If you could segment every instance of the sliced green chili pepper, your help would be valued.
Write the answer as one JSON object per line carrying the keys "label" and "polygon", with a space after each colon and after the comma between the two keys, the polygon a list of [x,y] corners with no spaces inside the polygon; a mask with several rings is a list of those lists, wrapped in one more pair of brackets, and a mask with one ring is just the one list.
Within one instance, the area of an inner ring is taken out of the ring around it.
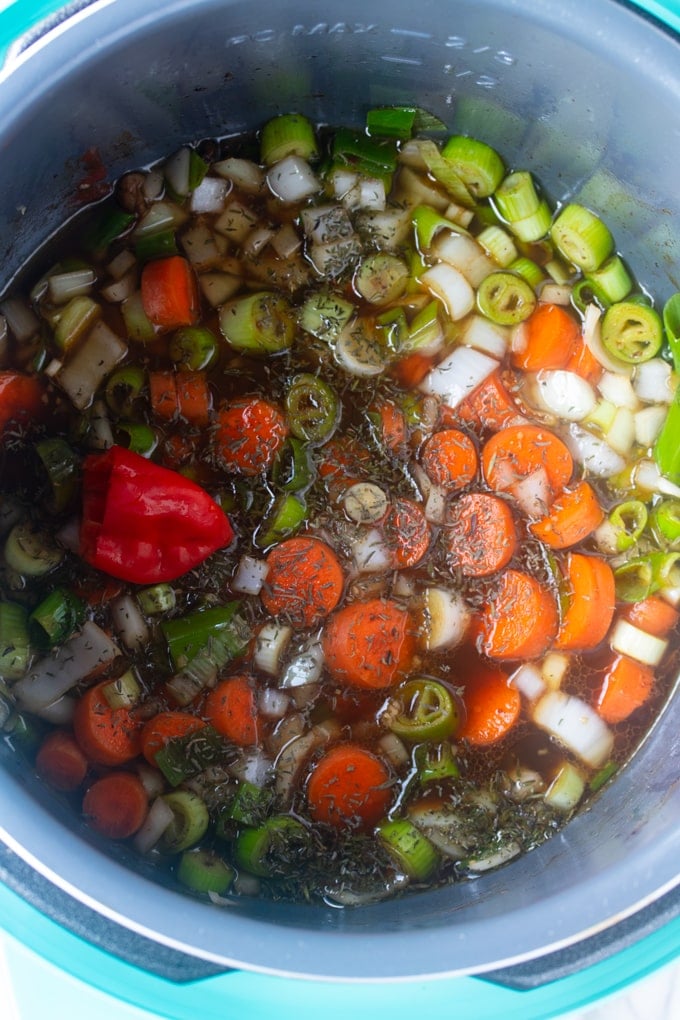
{"label": "sliced green chili pepper", "polygon": [[680,499],[665,499],[652,508],[650,521],[652,528],[661,541],[674,545],[680,541]]}
{"label": "sliced green chili pepper", "polygon": [[114,429],[118,444],[135,453],[146,458],[150,457],[158,446],[159,438],[155,430],[150,426],[145,424],[125,422],[117,422]]}
{"label": "sliced green chili pepper", "polygon": [[86,605],[80,598],[67,588],[57,587],[29,615],[29,626],[34,642],[40,647],[49,647],[63,643],[85,621]]}
{"label": "sliced green chili pepper", "polygon": [[653,308],[628,301],[622,301],[610,306],[605,313],[602,321],[601,332],[602,343],[609,352],[624,362],[634,364],[649,360],[657,354],[663,342],[663,328],[661,318]]}
{"label": "sliced green chili pepper", "polygon": [[177,878],[185,886],[195,892],[222,895],[229,891],[235,876],[235,872],[226,861],[213,851],[206,849],[196,848],[184,852],[181,857],[177,868]]}
{"label": "sliced green chili pepper", "polygon": [[30,652],[30,644],[28,614],[24,607],[16,603],[10,602],[0,602],[0,677],[6,680],[16,680],[22,678],[28,667]]}
{"label": "sliced green chili pepper", "polygon": [[66,441],[58,437],[51,437],[39,441],[35,445],[36,452],[47,474],[50,488],[49,501],[55,512],[59,513],[66,509],[73,501],[76,495],[79,472],[79,460],[75,453]]}
{"label": "sliced green chili pepper", "polygon": [[276,486],[286,492],[298,492],[308,487],[313,478],[313,471],[309,447],[302,440],[289,436],[286,440],[272,467],[272,480]]}
{"label": "sliced green chili pepper", "polygon": [[443,684],[428,678],[418,678],[407,681],[396,691],[395,698],[399,706],[399,714],[389,722],[390,729],[400,737],[411,742],[440,741],[454,734],[461,721],[460,712],[452,694]]}
{"label": "sliced green chili pepper", "polygon": [[291,431],[296,438],[315,444],[323,443],[329,438],[338,424],[341,408],[339,399],[331,386],[322,379],[309,373],[303,373],[294,378],[285,398],[285,406]]}
{"label": "sliced green chili pepper", "polygon": [[270,818],[260,827],[243,829],[234,841],[233,850],[235,863],[246,871],[261,877],[271,877],[288,871],[292,864],[298,862],[300,854],[309,848],[309,835],[304,825],[292,817],[285,815],[278,815]]}
{"label": "sliced green chili pepper", "polygon": [[209,823],[209,815],[207,807],[201,798],[193,792],[186,790],[179,790],[163,795],[163,799],[173,811],[174,818],[163,834],[157,846],[162,853],[178,853],[188,849],[200,841],[206,833]]}
{"label": "sliced green chili pepper", "polygon": [[142,396],[146,383],[146,374],[140,366],[126,365],[112,373],[107,381],[105,389],[105,399],[110,410],[117,416],[130,416],[134,414],[135,406]]}
{"label": "sliced green chili pepper", "polygon": [[609,516],[609,522],[616,531],[616,547],[618,552],[623,552],[633,547],[640,538],[648,522],[648,513],[646,505],[641,500],[631,500],[614,507]]}
{"label": "sliced green chili pepper", "polygon": [[415,762],[417,769],[417,778],[421,783],[433,782],[460,777],[459,767],[454,755],[453,748],[448,740],[441,743],[419,745],[415,750]]}
{"label": "sliced green chili pepper", "polygon": [[196,326],[186,326],[177,331],[171,338],[168,349],[170,357],[176,365],[195,371],[205,370],[211,367],[216,363],[219,351],[218,342],[212,331],[204,327]]}
{"label": "sliced green chili pepper", "polygon": [[477,292],[477,305],[482,314],[498,325],[513,325],[527,319],[535,309],[537,300],[534,290],[524,278],[510,271],[498,271],[490,274],[482,281]]}
{"label": "sliced green chili pepper", "polygon": [[175,589],[168,583],[160,583],[138,591],[136,596],[141,610],[147,615],[161,615],[170,611],[175,608],[176,602],[176,596]]}
{"label": "sliced green chili pepper", "polygon": [[274,505],[255,535],[255,544],[262,549],[267,549],[284,538],[293,534],[300,526],[307,516],[306,503],[298,496],[292,493],[286,493],[275,500]]}
{"label": "sliced green chili pepper", "polygon": [[651,563],[646,559],[635,559],[618,567],[614,571],[616,594],[618,599],[628,602],[642,601],[651,593],[653,573]]}
{"label": "sliced green chili pepper", "polygon": [[378,826],[377,835],[385,848],[398,865],[409,877],[419,881],[425,881],[433,874],[439,862],[439,854],[431,842],[407,819],[387,820]]}

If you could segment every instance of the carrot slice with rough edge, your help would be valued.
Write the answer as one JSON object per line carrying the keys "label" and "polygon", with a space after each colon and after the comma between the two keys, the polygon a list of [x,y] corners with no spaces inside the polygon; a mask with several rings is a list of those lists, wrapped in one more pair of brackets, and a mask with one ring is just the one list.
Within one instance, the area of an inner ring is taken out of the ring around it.
{"label": "carrot slice with rough edge", "polygon": [[144,311],[151,323],[163,330],[170,330],[194,324],[197,320],[200,304],[196,277],[188,261],[179,254],[148,262],[143,268],[141,276],[141,295]]}
{"label": "carrot slice with rough edge", "polygon": [[333,438],[322,447],[317,467],[319,475],[322,479],[332,502],[338,501],[351,486],[365,479],[370,470],[370,456],[369,451],[350,436],[343,436]]}
{"label": "carrot slice with rough edge", "polygon": [[149,398],[151,411],[154,417],[167,422],[173,421],[177,418],[179,410],[176,376],[174,372],[162,370],[148,372]]}
{"label": "carrot slice with rough edge", "polygon": [[408,612],[392,600],[376,598],[367,601],[350,603],[332,615],[327,622],[322,637],[322,644],[326,667],[335,680],[350,686],[366,689],[389,688],[410,667],[416,649],[415,630]]}
{"label": "carrot slice with rough edge", "polygon": [[571,314],[559,305],[546,303],[540,304],[524,324],[524,344],[521,350],[512,351],[512,362],[515,367],[528,372],[563,368],[568,362],[577,346],[581,333],[580,325]]}
{"label": "carrot slice with rough edge", "polygon": [[252,477],[270,468],[289,432],[284,414],[276,405],[258,396],[251,396],[232,401],[221,406],[216,415],[216,422],[213,437],[213,446],[218,463],[226,470]]}
{"label": "carrot slice with rough edge", "polygon": [[36,770],[40,776],[54,788],[64,792],[71,792],[77,789],[84,781],[88,768],[88,760],[70,731],[57,729],[48,733],[42,742],[36,757]]}
{"label": "carrot slice with rough edge", "polygon": [[143,723],[135,718],[127,708],[111,709],[102,690],[108,681],[104,681],[86,690],[76,704],[73,721],[74,735],[79,745],[88,759],[98,764],[113,766],[121,765],[135,758],[141,751],[141,731]]}
{"label": "carrot slice with rough edge", "polygon": [[148,809],[148,798],[144,787],[140,779],[132,773],[120,771],[111,773],[95,782],[86,792],[82,806],[83,813],[90,827],[102,835],[112,839],[125,839],[137,832],[145,820]]}
{"label": "carrot slice with rough edge", "polygon": [[183,370],[176,373],[176,380],[178,412],[181,419],[198,428],[206,428],[210,422],[212,406],[212,399],[205,372],[201,371]]}
{"label": "carrot slice with rough edge", "polygon": [[599,557],[569,552],[564,565],[565,580],[568,593],[568,604],[563,614],[555,645],[559,650],[580,651],[596,647],[606,636],[613,618],[616,600],[614,574],[608,563]]}
{"label": "carrot slice with rough edge", "polygon": [[419,385],[433,366],[436,360],[434,356],[424,354],[415,351],[398,360],[389,371],[397,383],[406,389],[413,389]]}
{"label": "carrot slice with rough edge", "polygon": [[0,435],[13,426],[25,428],[33,422],[43,420],[49,408],[46,386],[42,378],[11,370],[0,371]]}
{"label": "carrot slice with rough edge", "polygon": [[508,570],[500,576],[497,588],[480,614],[481,647],[483,652],[492,659],[507,660],[538,658],[549,648],[558,630],[559,620],[556,600],[551,591],[530,575],[516,570]]}
{"label": "carrot slice with rough edge", "polygon": [[465,722],[456,735],[456,739],[465,740],[476,746],[488,746],[504,738],[517,722],[521,708],[521,697],[519,691],[509,684],[508,675],[498,668],[481,666],[470,676],[466,676],[463,697],[466,713]]}
{"label": "carrot slice with rough edge", "polygon": [[284,616],[291,625],[297,628],[309,628],[317,624],[336,608],[342,595],[344,584],[344,575],[338,558],[329,545],[321,540],[310,536],[299,536],[281,542],[273,548],[266,558],[267,573],[260,597],[265,609],[274,616]]}
{"label": "carrot slice with rough edge", "polygon": [[460,421],[495,432],[512,425],[520,425],[527,422],[526,416],[521,412],[504,382],[501,370],[497,369],[493,372],[467,397],[456,407],[455,414]]}
{"label": "carrot slice with rough edge", "polygon": [[471,483],[475,478],[478,467],[478,457],[475,445],[469,436],[458,429],[450,428],[433,433],[424,443],[421,454],[421,464],[430,479],[433,483],[449,492],[455,492]]}
{"label": "carrot slice with rough edge", "polygon": [[407,454],[408,434],[408,427],[404,411],[392,400],[384,399],[373,403],[369,409],[369,416],[375,425],[381,445],[396,456],[400,457]]}
{"label": "carrot slice with rough edge", "polygon": [[592,486],[587,481],[581,481],[572,488],[563,490],[555,499],[548,514],[542,519],[531,524],[530,529],[537,538],[552,549],[564,549],[577,544],[589,536],[604,521],[605,513]]}
{"label": "carrot slice with rough edge", "polygon": [[530,424],[510,427],[493,435],[484,445],[481,458],[483,475],[490,488],[499,491],[507,491],[517,482],[542,468],[546,473],[551,488],[556,494],[568,484],[573,471],[573,460],[569,451],[563,442],[546,428]]}
{"label": "carrot slice with rough edge", "polygon": [[176,711],[167,711],[159,713],[146,722],[141,733],[141,750],[144,757],[151,765],[155,765],[156,754],[171,740],[185,737],[206,725],[202,719],[188,712]]}
{"label": "carrot slice with rough edge", "polygon": [[603,372],[603,367],[592,352],[590,348],[581,337],[574,350],[571,356],[564,366],[565,370],[575,373],[587,381],[594,385],[600,380]]}
{"label": "carrot slice with rough edge", "polygon": [[623,614],[629,622],[650,634],[663,638],[677,625],[680,615],[677,610],[662,598],[656,595],[652,595],[627,607]]}
{"label": "carrot slice with rough edge", "polygon": [[459,569],[465,577],[481,577],[489,575],[506,567],[518,549],[518,537],[512,508],[506,500],[496,495],[478,492],[462,494],[451,507],[443,536],[448,562],[452,569]]}
{"label": "carrot slice with rough edge", "polygon": [[309,811],[314,820],[339,828],[370,828],[379,822],[387,812],[392,799],[389,770],[383,761],[370,751],[360,745],[349,743],[333,747],[313,767],[307,783],[306,792]]}
{"label": "carrot slice with rough edge", "polygon": [[614,661],[606,673],[596,701],[598,712],[606,723],[615,724],[625,720],[648,700],[654,688],[654,673],[650,668],[621,654]]}
{"label": "carrot slice with rough edge", "polygon": [[248,746],[257,743],[259,736],[259,717],[256,692],[253,683],[247,676],[240,675],[227,678],[222,681],[210,692],[205,700],[203,712],[206,718],[218,733],[241,746]]}
{"label": "carrot slice with rough edge", "polygon": [[429,547],[431,539],[430,527],[423,510],[417,503],[405,498],[398,498],[391,503],[381,523],[381,527],[385,541],[391,553],[395,569],[411,568],[421,561]]}

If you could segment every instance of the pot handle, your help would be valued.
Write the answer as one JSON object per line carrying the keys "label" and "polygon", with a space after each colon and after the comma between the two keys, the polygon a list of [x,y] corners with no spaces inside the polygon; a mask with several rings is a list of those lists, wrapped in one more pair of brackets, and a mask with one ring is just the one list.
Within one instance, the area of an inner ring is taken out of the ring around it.
{"label": "pot handle", "polygon": [[55,9],[55,0],[15,0],[0,12],[0,61],[6,70],[27,50],[42,39],[48,33],[96,2],[96,0],[73,0]]}

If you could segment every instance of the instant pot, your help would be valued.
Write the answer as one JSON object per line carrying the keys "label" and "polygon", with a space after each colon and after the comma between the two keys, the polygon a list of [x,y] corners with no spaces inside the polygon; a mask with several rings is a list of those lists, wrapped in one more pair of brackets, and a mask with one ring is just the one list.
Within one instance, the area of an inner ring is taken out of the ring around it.
{"label": "instant pot", "polygon": [[[349,0],[338,6],[325,0],[144,0],[98,0],[61,7],[21,0],[0,13],[0,42],[6,53],[0,77],[0,280],[8,284],[33,251],[78,207],[89,186],[92,152],[111,183],[124,171],[157,160],[183,143],[244,131],[279,113],[298,110],[317,122],[361,125],[369,106],[417,103],[445,121],[451,131],[478,135],[502,152],[510,165],[532,168],[552,200],[576,199],[602,213],[638,279],[662,301],[680,288],[680,3],[634,5],[608,0]],[[613,988],[680,953],[680,697],[673,697],[632,762],[562,833],[529,854],[477,880],[354,910],[244,901],[223,909],[160,886],[132,864],[124,845],[111,855],[43,789],[6,744],[0,745],[0,925],[53,964],[112,994],[169,1017],[211,1017],[246,1006],[251,1017],[286,1010],[303,1019],[327,1000],[338,1015],[387,1008],[395,1015],[455,1003],[458,1016],[550,1016]]]}

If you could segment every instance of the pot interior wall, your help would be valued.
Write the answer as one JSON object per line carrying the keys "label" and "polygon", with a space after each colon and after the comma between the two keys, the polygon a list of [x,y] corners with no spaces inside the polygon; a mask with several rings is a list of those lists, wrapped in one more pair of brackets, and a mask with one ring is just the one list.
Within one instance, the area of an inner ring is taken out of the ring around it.
{"label": "pot interior wall", "polygon": [[[639,280],[662,299],[678,288],[675,270],[680,241],[680,193],[676,187],[680,140],[680,82],[677,41],[616,2],[463,2],[347,0],[340,8],[326,2],[184,2],[118,0],[93,6],[16,58],[0,79],[4,158],[0,167],[0,280],[8,283],[33,250],[88,197],[86,153],[96,147],[111,182],[124,170],[147,164],[185,142],[252,129],[277,112],[300,110],[317,122],[362,124],[366,109],[377,104],[416,103],[444,119],[451,129],[477,135],[498,147],[512,166],[532,168],[553,201],[573,196],[602,212]],[[474,882],[352,912],[253,903],[222,913],[171,892],[162,895],[141,876],[127,876],[68,828],[10,755],[0,783],[0,816],[8,839],[43,869],[114,917],[200,955],[270,970],[333,976],[387,977],[476,971],[532,955],[608,924],[676,883],[680,705],[676,698],[633,763],[601,798],[558,837],[519,861]],[[285,939],[274,937],[280,926],[295,930]]]}

